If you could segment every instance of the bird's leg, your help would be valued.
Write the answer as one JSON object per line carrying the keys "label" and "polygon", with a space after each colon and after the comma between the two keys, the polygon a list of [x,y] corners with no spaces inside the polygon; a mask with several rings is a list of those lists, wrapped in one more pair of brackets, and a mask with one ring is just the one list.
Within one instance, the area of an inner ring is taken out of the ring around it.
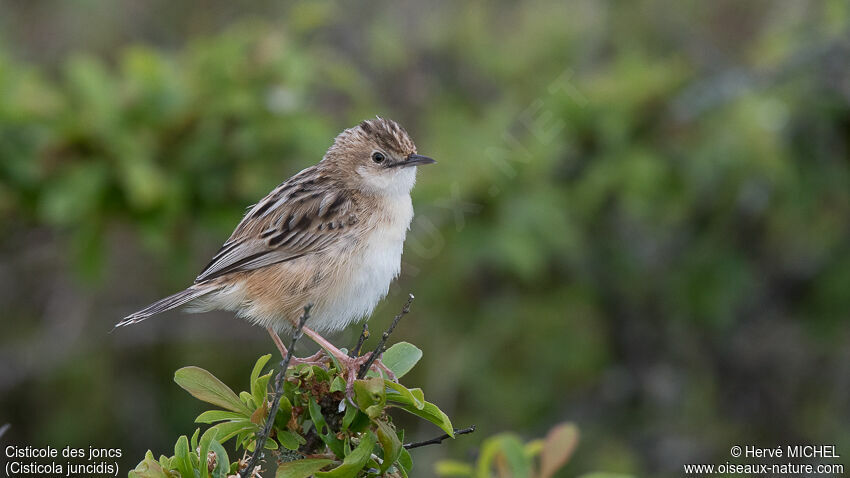
{"label": "bird's leg", "polygon": [[[293,356],[290,360],[290,363],[294,365],[306,363],[307,364],[320,365],[323,353],[322,349],[315,354],[309,357],[303,358],[298,358]],[[267,327],[266,329],[280,352],[282,358],[285,358],[288,352],[287,348],[283,343],[279,336],[271,327]]]}
{"label": "bird's leg", "polygon": [[267,331],[271,337],[279,351],[280,351],[281,357],[285,358],[288,352],[287,348],[283,343],[278,334],[270,327],[266,327]]}
{"label": "bird's leg", "polygon": [[304,326],[302,329],[303,333],[309,337],[335,358],[338,360],[341,365],[347,369],[349,369],[354,360],[331,343],[326,339],[308,327]]}
{"label": "bird's leg", "polygon": [[394,382],[398,383],[398,380],[394,372],[387,367],[387,366],[383,364],[380,358],[376,359],[374,366],[375,365],[386,374],[388,379]]}

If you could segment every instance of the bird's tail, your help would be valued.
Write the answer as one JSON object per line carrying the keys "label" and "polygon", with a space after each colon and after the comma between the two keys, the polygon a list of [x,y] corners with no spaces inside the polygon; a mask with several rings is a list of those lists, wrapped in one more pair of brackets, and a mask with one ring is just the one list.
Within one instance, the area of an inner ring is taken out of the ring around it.
{"label": "bird's tail", "polygon": [[134,313],[129,315],[116,324],[115,328],[134,324],[142,321],[154,315],[176,308],[215,290],[215,287],[200,287],[194,286],[159,300],[140,310]]}

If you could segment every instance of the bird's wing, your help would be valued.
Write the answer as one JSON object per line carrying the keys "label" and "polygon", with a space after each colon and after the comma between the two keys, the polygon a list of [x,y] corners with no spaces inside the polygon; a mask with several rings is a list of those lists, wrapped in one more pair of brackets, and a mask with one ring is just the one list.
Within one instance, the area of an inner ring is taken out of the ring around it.
{"label": "bird's wing", "polygon": [[349,191],[331,185],[313,170],[308,168],[279,186],[248,211],[231,236],[196,279],[195,283],[205,282],[233,272],[251,270],[290,260],[322,250],[351,232],[351,226],[357,222],[358,216],[352,196]]}

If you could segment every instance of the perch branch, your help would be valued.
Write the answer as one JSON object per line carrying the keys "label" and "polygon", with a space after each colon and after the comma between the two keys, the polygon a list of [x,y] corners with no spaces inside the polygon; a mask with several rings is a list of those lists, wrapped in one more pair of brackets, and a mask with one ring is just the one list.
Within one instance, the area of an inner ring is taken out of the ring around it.
{"label": "perch branch", "polygon": [[349,354],[350,357],[356,357],[358,356],[365,341],[369,335],[368,323],[364,322],[361,333],[355,346]]}
{"label": "perch branch", "polygon": [[280,364],[280,369],[275,378],[274,396],[264,428],[258,436],[255,442],[255,449],[250,458],[246,467],[240,471],[240,477],[245,478],[250,477],[263,451],[265,443],[269,436],[280,404],[280,399],[283,393],[283,385],[286,372],[293,355],[294,348],[297,341],[301,336],[303,327],[310,316],[310,311],[313,304],[309,304],[304,307],[304,312],[300,319],[296,329],[292,336],[287,352],[286,356]]}
{"label": "perch branch", "polygon": [[[439,444],[446,439],[450,438],[450,434],[443,434],[443,435],[427,440],[419,442],[404,444],[403,447],[408,450],[424,446],[435,444]],[[454,429],[455,436],[467,434],[474,432],[476,428],[474,424],[473,426],[467,428],[461,429]]]}
{"label": "perch branch", "polygon": [[403,316],[409,313],[410,307],[414,299],[414,294],[408,294],[408,298],[400,313],[395,316],[390,326],[383,334],[376,348],[361,367],[357,376],[358,380],[364,378],[366,374],[372,365],[378,358],[383,353],[383,349],[389,337]]}

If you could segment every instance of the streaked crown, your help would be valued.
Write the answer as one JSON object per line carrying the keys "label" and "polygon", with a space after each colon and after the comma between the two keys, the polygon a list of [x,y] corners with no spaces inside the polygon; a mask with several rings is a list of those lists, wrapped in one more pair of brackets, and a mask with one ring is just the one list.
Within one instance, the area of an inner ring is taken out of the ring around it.
{"label": "streaked crown", "polygon": [[402,156],[416,153],[416,147],[406,130],[394,121],[377,117],[376,119],[364,120],[355,128],[359,133],[375,141],[381,146]]}
{"label": "streaked crown", "polygon": [[416,147],[406,130],[393,120],[377,117],[374,119],[364,120],[356,126],[345,130],[337,136],[328,154],[344,151],[353,151],[366,145],[376,146],[401,158],[416,153]]}

